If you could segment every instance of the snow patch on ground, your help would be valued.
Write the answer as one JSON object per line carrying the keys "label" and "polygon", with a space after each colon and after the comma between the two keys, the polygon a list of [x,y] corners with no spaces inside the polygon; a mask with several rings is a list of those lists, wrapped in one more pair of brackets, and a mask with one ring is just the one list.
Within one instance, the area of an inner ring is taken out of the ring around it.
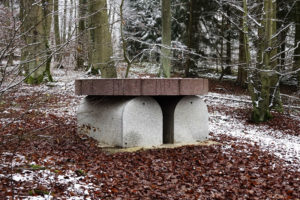
{"label": "snow patch on ground", "polygon": [[208,105],[213,106],[218,106],[222,105],[230,107],[239,108],[251,107],[251,100],[249,96],[241,95],[239,96],[227,94],[222,94],[209,92],[205,97],[204,100]]}
{"label": "snow patch on ground", "polygon": [[[17,167],[21,165],[23,165],[26,160],[24,156],[19,154],[17,154],[15,155],[9,152],[4,152],[6,153],[2,153],[0,159],[1,157],[1,160],[0,169],[4,167]],[[6,157],[12,157],[12,159],[8,160],[7,161]]]}
{"label": "snow patch on ground", "polygon": [[[202,77],[201,78],[218,79],[219,79],[221,75],[220,73],[209,73],[205,72],[207,73],[200,73],[198,74]],[[223,80],[236,80],[237,77],[233,75],[224,75],[223,78]]]}
{"label": "snow patch on ground", "polygon": [[[4,167],[18,167],[23,166],[20,168],[21,172],[10,175],[13,181],[18,182],[31,182],[38,183],[39,186],[42,186],[48,190],[44,191],[50,194],[43,197],[39,196],[33,196],[25,197],[17,196],[17,198],[24,199],[32,200],[41,199],[55,199],[51,194],[51,185],[54,183],[63,187],[66,187],[65,191],[65,195],[70,199],[78,200],[89,199],[83,196],[90,196],[92,192],[101,190],[101,185],[96,185],[92,183],[88,183],[84,180],[87,178],[91,178],[93,176],[85,175],[86,176],[77,175],[75,171],[68,170],[64,172],[55,172],[55,170],[46,169],[44,170],[37,170],[29,167],[31,166],[37,164],[33,162],[27,164],[28,167],[24,167],[24,164],[27,163],[26,159],[23,155],[17,154],[13,155],[12,153],[6,152],[1,155],[1,160],[0,171],[2,171]],[[5,177],[8,175],[0,174],[0,178]],[[15,184],[15,190],[18,191],[17,185],[19,184]],[[32,185],[33,190],[37,185]],[[8,157],[12,157],[12,159],[4,159]],[[49,162],[45,158],[44,162],[45,161]],[[69,196],[73,193],[74,195]]]}
{"label": "snow patch on ground", "polygon": [[[273,154],[279,158],[284,160],[286,164],[290,166],[296,170],[296,171],[300,172],[300,137],[291,135],[285,134],[279,131],[275,131],[266,126],[258,125],[247,124],[245,120],[238,119],[234,117],[221,112],[210,113],[210,131],[217,135],[228,135],[236,138],[242,142],[249,141],[253,144],[257,144],[263,151],[267,151]],[[207,104],[211,106],[222,105],[226,105],[226,107],[243,108],[246,106],[250,106],[251,102],[247,96],[242,96],[226,95],[214,93],[210,93],[203,98]]]}

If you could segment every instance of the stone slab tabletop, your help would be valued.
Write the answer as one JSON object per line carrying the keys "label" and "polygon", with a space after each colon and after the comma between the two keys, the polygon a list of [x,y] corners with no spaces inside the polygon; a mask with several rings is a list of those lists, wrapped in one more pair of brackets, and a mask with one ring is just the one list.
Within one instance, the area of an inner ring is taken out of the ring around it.
{"label": "stone slab tabletop", "polygon": [[202,95],[208,93],[208,80],[200,78],[160,78],[138,79],[128,79],[106,78],[101,79],[79,79],[75,80],[75,95],[88,95],[111,96],[169,96],[192,95]]}

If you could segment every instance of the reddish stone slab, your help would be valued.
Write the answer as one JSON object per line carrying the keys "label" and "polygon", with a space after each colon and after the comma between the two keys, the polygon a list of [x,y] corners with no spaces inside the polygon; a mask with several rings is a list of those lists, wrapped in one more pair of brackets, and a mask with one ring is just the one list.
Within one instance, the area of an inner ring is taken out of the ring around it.
{"label": "reddish stone slab", "polygon": [[180,95],[187,95],[194,94],[198,92],[198,93],[203,94],[204,90],[204,84],[203,79],[181,79],[180,82]]}
{"label": "reddish stone slab", "polygon": [[209,83],[208,79],[204,79],[203,90],[203,94],[207,94],[209,90]]}
{"label": "reddish stone slab", "polygon": [[150,79],[142,79],[141,81],[141,85],[142,95],[146,95],[144,96],[150,95],[148,96],[155,94],[156,94],[157,82],[156,80]]}
{"label": "reddish stone slab", "polygon": [[75,83],[75,94],[82,94],[82,90],[81,92],[82,86],[82,81],[80,80],[76,80]]}
{"label": "reddish stone slab", "polygon": [[123,79],[116,79],[112,80],[113,82],[114,90],[113,94],[115,95],[113,96],[120,96],[124,95],[124,86]]}
{"label": "reddish stone slab", "polygon": [[80,90],[83,95],[94,95],[93,92],[93,85],[94,81],[92,80],[82,80],[81,83],[81,88],[82,86],[81,90]]}
{"label": "reddish stone slab", "polygon": [[92,95],[114,95],[114,87],[113,80],[108,79],[104,79],[100,82],[93,81],[92,92],[93,90],[92,94],[93,93]]}
{"label": "reddish stone slab", "polygon": [[140,96],[142,94],[141,89],[141,79],[123,79],[123,83],[124,93],[125,96]]}
{"label": "reddish stone slab", "polygon": [[156,91],[156,95],[179,95],[179,80],[181,79],[156,79],[156,85],[157,83]]}
{"label": "reddish stone slab", "polygon": [[190,95],[200,95],[208,93],[208,80],[199,78],[200,79],[184,79],[176,78],[164,79],[160,78],[142,79],[115,79],[79,79],[75,81],[75,93],[78,95],[90,95],[113,96],[167,96]]}

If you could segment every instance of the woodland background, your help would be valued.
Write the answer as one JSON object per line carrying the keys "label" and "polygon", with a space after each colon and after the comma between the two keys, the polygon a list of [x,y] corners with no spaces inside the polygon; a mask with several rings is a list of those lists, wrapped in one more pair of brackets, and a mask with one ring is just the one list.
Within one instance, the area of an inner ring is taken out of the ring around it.
{"label": "woodland background", "polygon": [[258,122],[265,121],[271,118],[270,110],[283,111],[280,95],[280,84],[284,83],[299,88],[300,70],[300,48],[299,44],[300,36],[300,5],[299,1],[290,0],[286,1],[280,0],[274,1],[268,0],[260,1],[216,0],[208,1],[194,0],[186,1],[178,0],[174,1],[166,0],[162,1],[110,0],[97,0],[93,1],[79,0],[31,0],[25,1],[1,0],[1,50],[0,59],[1,63],[0,90],[0,95],[19,84],[13,81],[9,82],[8,77],[23,75],[22,81],[31,84],[37,84],[48,81],[52,82],[51,67],[66,67],[76,70],[82,70],[92,74],[99,74],[103,77],[117,77],[117,70],[126,68],[125,72],[119,73],[119,77],[128,77],[132,65],[150,69],[157,68],[157,76],[164,77],[178,76],[185,77],[206,77],[211,73],[218,73],[221,81],[226,74],[235,77],[236,83],[242,86],[247,87],[253,103],[252,120]]}
{"label": "woodland background", "polygon": [[[300,1],[296,0],[161,0],[0,0],[0,193],[0,197],[15,199],[53,199],[57,198],[78,199],[267,199],[300,199],[300,93]],[[112,154],[105,149],[98,147],[95,141],[77,132],[76,108],[81,98],[74,95],[74,79],[79,78],[97,78],[102,77],[137,78],[162,77],[204,77],[210,80],[210,93],[202,98],[207,102],[210,118],[210,141],[205,145],[187,146],[171,149],[156,149]]]}

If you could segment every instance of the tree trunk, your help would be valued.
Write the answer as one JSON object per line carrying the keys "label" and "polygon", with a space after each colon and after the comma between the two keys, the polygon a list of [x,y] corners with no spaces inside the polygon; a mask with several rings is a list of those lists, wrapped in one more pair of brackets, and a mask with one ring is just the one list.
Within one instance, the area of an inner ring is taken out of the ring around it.
{"label": "tree trunk", "polygon": [[40,4],[35,4],[35,0],[21,0],[20,3],[21,12],[20,16],[23,17],[24,23],[22,31],[24,33],[24,40],[26,44],[26,47],[22,49],[21,56],[21,61],[26,71],[26,82],[30,84],[38,84],[44,81],[53,81],[50,72],[50,65],[51,59],[50,54],[51,54],[48,42],[50,32],[51,24],[51,14],[52,9],[50,0],[42,0]]}
{"label": "tree trunk", "polygon": [[[188,8],[189,8],[188,22],[187,33],[187,46],[189,50],[193,49],[193,44],[192,39],[194,31],[193,27],[194,15],[193,17],[194,9],[194,0],[189,0]],[[185,66],[185,77],[189,77],[191,65],[193,65],[194,61],[193,63],[192,59],[190,55],[187,55]]]}
{"label": "tree trunk", "polygon": [[92,74],[98,74],[100,69],[102,77],[108,78],[111,77],[117,77],[116,69],[114,65],[114,61],[111,58],[113,55],[111,38],[111,34],[109,30],[108,16],[107,13],[106,0],[98,0],[90,2],[90,8],[90,14],[92,14],[91,19],[91,23],[90,40],[92,47],[91,60]]}
{"label": "tree trunk", "polygon": [[127,42],[124,36],[123,23],[122,23],[124,20],[123,16],[123,12],[124,0],[121,0],[120,9],[120,22],[121,20],[120,28],[121,38],[123,51],[123,55],[124,59],[127,64],[126,72],[125,74],[125,78],[128,78],[130,67],[131,69],[131,62],[127,53]]}
{"label": "tree trunk", "polygon": [[62,40],[64,44],[66,42],[67,34],[67,30],[66,32],[67,28],[67,1],[69,0],[64,0],[64,5],[63,16],[62,31]]}
{"label": "tree trunk", "polygon": [[[279,33],[278,42],[278,52],[280,53],[280,57],[278,59],[279,66],[279,70],[281,71],[285,70],[285,65],[286,53],[285,53],[287,38],[287,34],[289,30],[289,28],[286,28],[287,23],[286,20],[278,20],[277,23],[277,32]],[[277,4],[277,19],[284,19],[286,14],[286,10],[280,8],[280,2],[282,2],[282,0],[276,0]]]}
{"label": "tree trunk", "polygon": [[79,10],[79,14],[78,33],[77,45],[76,62],[76,67],[75,69],[77,70],[81,68],[84,68],[84,64],[86,60],[87,62],[87,50],[88,52],[87,43],[88,39],[86,27],[86,23],[87,5],[87,0],[79,0],[79,6],[78,4]]}
{"label": "tree trunk", "polygon": [[[244,45],[249,45],[248,43],[248,39],[244,39],[246,38],[244,37],[248,37],[248,29],[247,24],[245,24],[246,27],[244,27],[244,22],[245,20],[245,23],[247,18],[247,16],[245,16],[244,16],[241,20],[241,27],[243,27],[243,29],[239,34],[239,62],[238,73],[237,82],[240,86],[245,87],[247,87],[247,70],[248,66],[247,65],[246,55],[246,51],[248,51],[247,46]],[[246,6],[246,10],[247,12],[247,8]],[[249,59],[248,62],[250,62]],[[246,19],[244,20],[245,17]],[[245,32],[246,30],[247,32]],[[246,40],[246,42],[244,41]]]}
{"label": "tree trunk", "polygon": [[10,5],[10,0],[1,0],[0,2],[0,6],[1,4],[5,6],[3,7],[9,7]]}
{"label": "tree trunk", "polygon": [[230,7],[228,7],[227,10],[227,16],[226,31],[227,29],[226,34],[226,67],[224,71],[224,74],[229,75],[231,75],[232,74],[231,69],[231,56],[232,58],[231,49],[231,23],[229,18],[230,16]]}
{"label": "tree trunk", "polygon": [[221,77],[220,75],[219,80],[220,82],[223,78],[224,74],[224,27],[225,29],[224,24],[224,15],[222,15],[221,24],[221,39],[220,44],[221,42],[220,53],[220,59],[221,73]]}
{"label": "tree trunk", "polygon": [[[262,44],[265,38],[264,37],[264,25],[263,20],[261,17],[258,22],[263,26],[258,27],[258,31],[257,29],[258,34],[257,45],[256,43],[257,54],[256,58],[257,62],[256,64],[256,68],[261,69],[263,64],[263,59],[264,45]],[[263,9],[263,8],[264,7],[260,8]]]}
{"label": "tree trunk", "polygon": [[59,0],[54,0],[54,14],[53,12],[54,16],[54,31],[55,41],[56,53],[54,59],[55,57],[55,61],[58,63],[58,67],[61,63],[61,57],[62,59],[60,52],[57,50],[60,48],[61,42],[60,34],[59,21],[59,17],[58,8]]}
{"label": "tree trunk", "polygon": [[10,0],[1,0],[1,4],[5,5],[3,6],[5,7],[9,7],[10,5]]}
{"label": "tree trunk", "polygon": [[273,57],[277,54],[277,48],[276,46],[277,38],[273,37],[276,32],[276,3],[271,0],[264,0],[264,8],[263,25],[264,35],[261,49],[263,49],[262,54],[260,58],[262,58],[262,63],[261,68],[257,69],[256,72],[252,73],[249,82],[249,90],[252,98],[253,106],[252,116],[252,120],[256,122],[261,122],[269,120],[272,116],[270,112],[272,108],[282,111],[282,105],[279,93],[279,79],[276,73],[278,59]]}
{"label": "tree trunk", "polygon": [[[8,50],[10,51],[6,51],[6,55],[4,55],[7,60],[7,65],[9,66],[13,65],[14,55],[14,51],[12,50]],[[11,0],[2,0],[1,2],[0,0],[0,5],[2,5],[8,9],[6,10],[12,10],[14,5],[14,2],[11,2],[11,6],[10,3]],[[7,27],[10,27],[12,22],[10,19],[6,21],[8,22]],[[12,13],[13,15],[13,11],[11,11]]]}
{"label": "tree trunk", "polygon": [[162,39],[161,58],[161,70],[162,74],[161,75],[168,78],[170,77],[171,69],[171,22],[171,0],[161,0],[162,6]]}
{"label": "tree trunk", "polygon": [[[295,42],[295,46],[296,48],[294,54],[294,70],[300,70],[300,1],[297,1],[296,4],[296,14],[295,21],[296,25]],[[300,88],[300,71],[298,71],[297,76],[298,84],[298,88]]]}
{"label": "tree trunk", "polygon": [[72,28],[74,21],[73,22],[74,16],[74,11],[73,7],[74,9],[74,4],[73,0],[70,0],[69,12],[68,23],[68,32],[67,36],[69,36],[66,38],[70,39],[71,37],[72,32]]}
{"label": "tree trunk", "polygon": [[281,44],[278,49],[279,49],[279,52],[281,52],[279,62],[280,60],[280,69],[281,71],[285,70],[285,66],[286,52],[285,54],[286,45],[287,31],[281,31],[280,36],[279,34]]}

